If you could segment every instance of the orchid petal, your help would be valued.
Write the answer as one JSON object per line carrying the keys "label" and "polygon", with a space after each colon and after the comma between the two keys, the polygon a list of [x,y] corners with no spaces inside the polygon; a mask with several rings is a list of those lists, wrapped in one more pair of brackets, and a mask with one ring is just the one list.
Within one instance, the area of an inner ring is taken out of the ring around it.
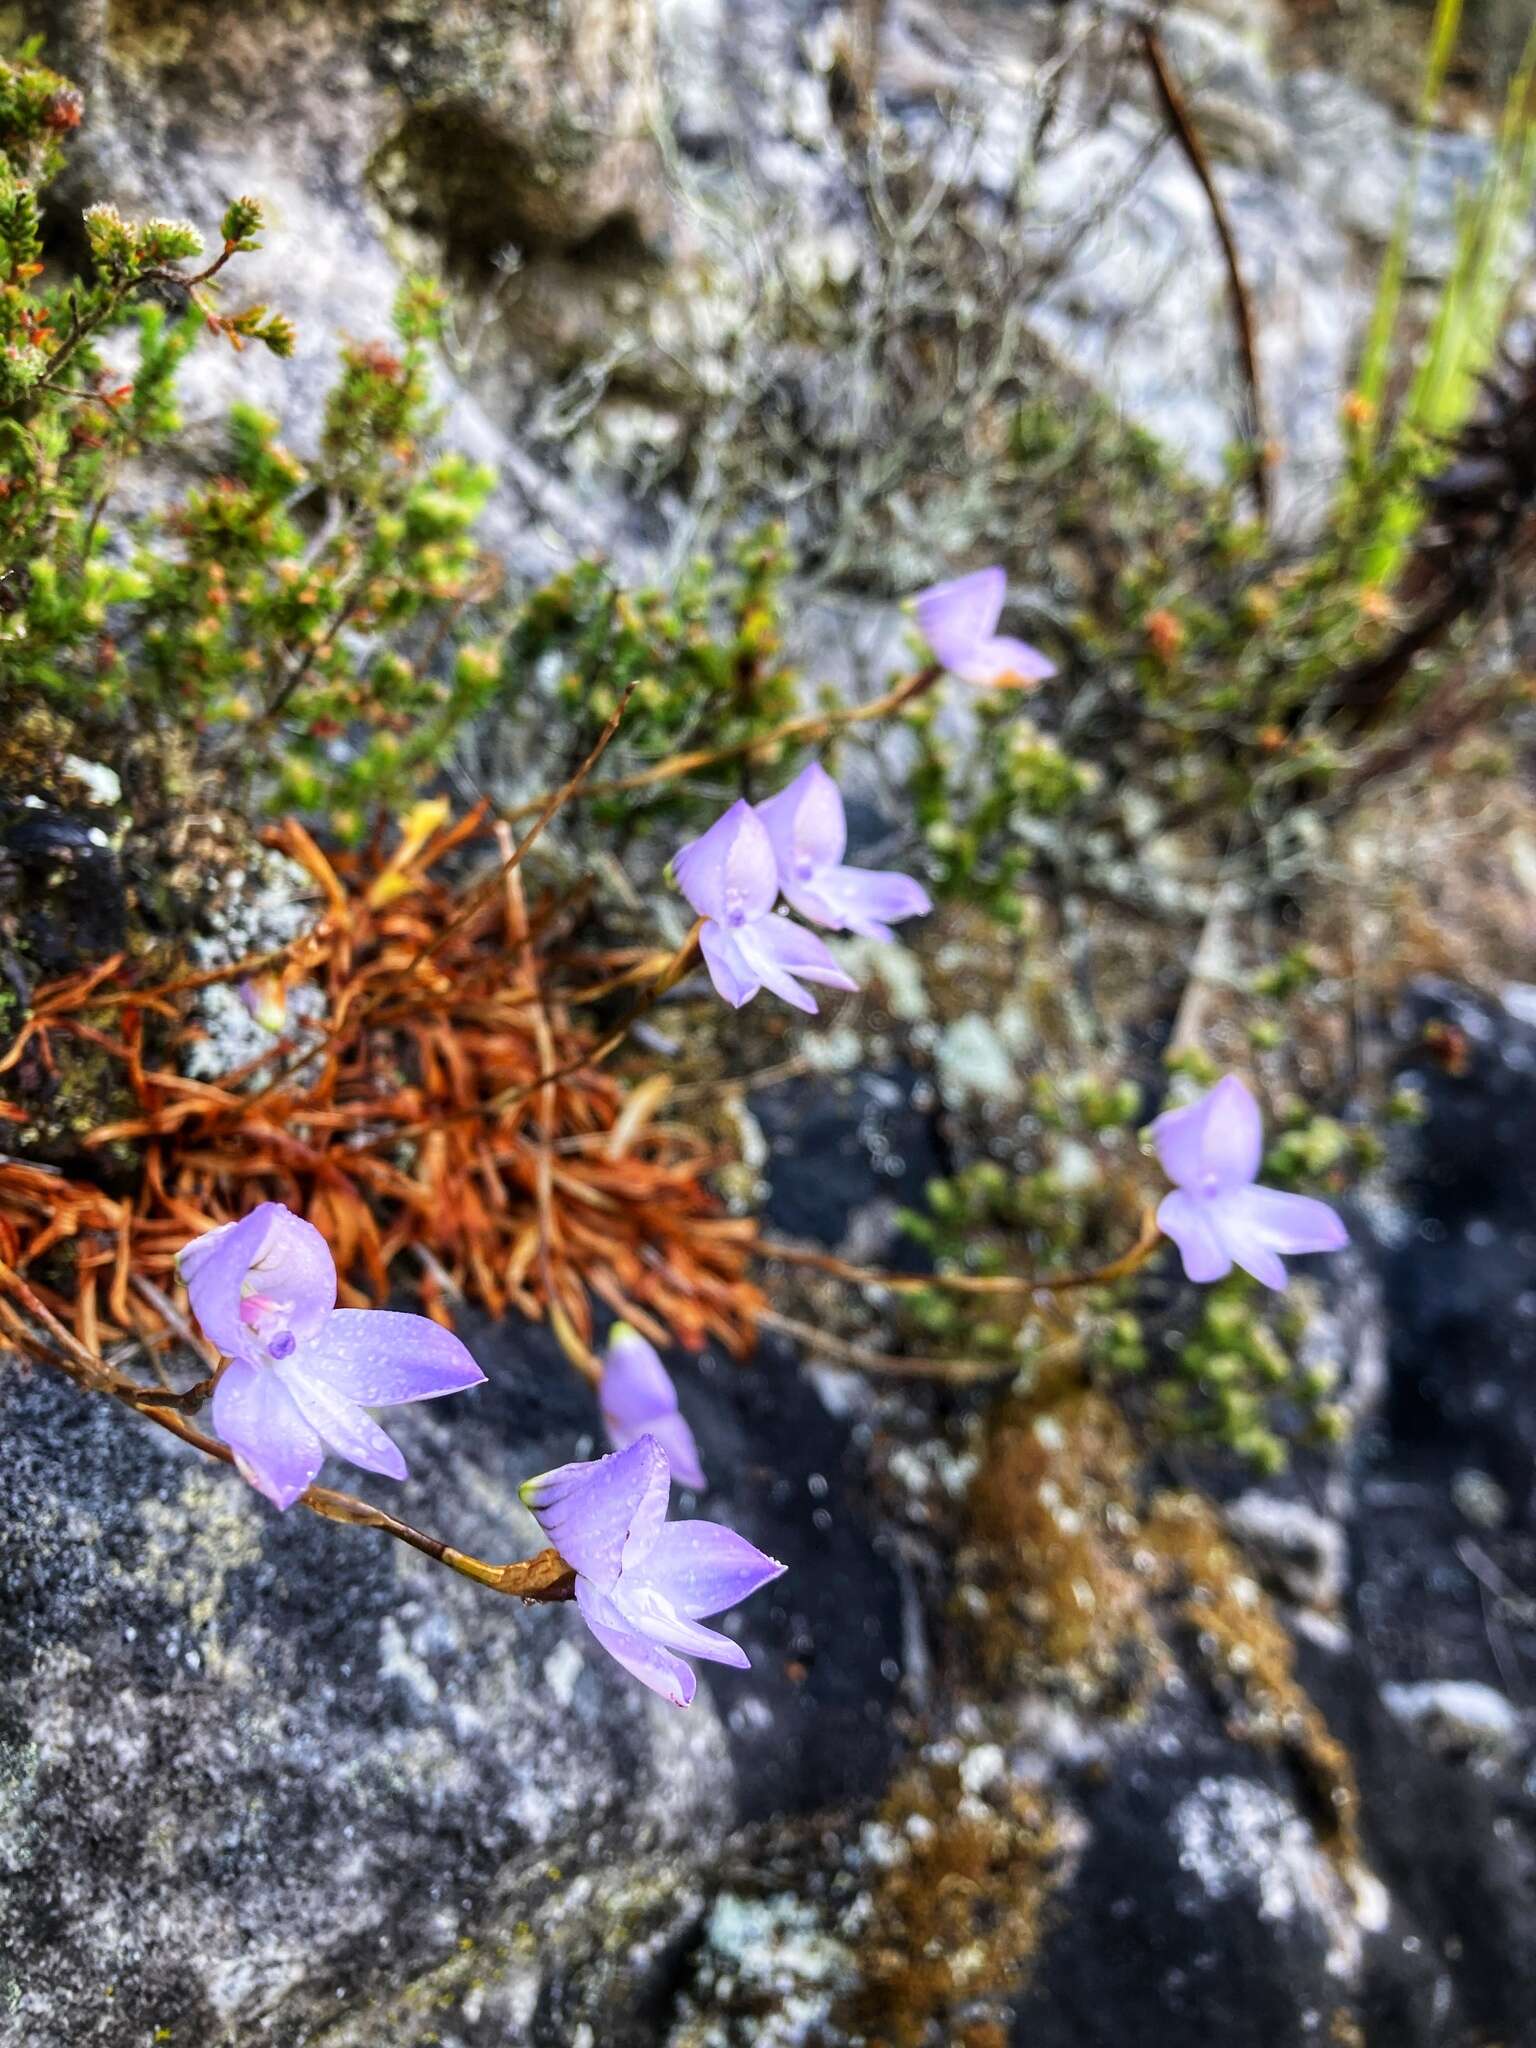
{"label": "orchid petal", "polygon": [[927,892],[917,881],[898,872],[839,867],[823,871],[800,892],[785,885],[785,896],[798,912],[833,928],[847,930],[885,943],[896,937],[889,927],[894,923],[929,912],[933,907]]}
{"label": "orchid petal", "polygon": [[994,634],[1006,598],[1006,576],[1003,568],[995,566],[930,587],[917,594],[914,604],[917,625],[940,663],[957,674],[973,658],[979,646]]}
{"label": "orchid petal", "polygon": [[649,1433],[624,1450],[595,1461],[569,1464],[528,1480],[520,1489],[520,1496],[538,1520],[547,1539],[580,1576],[591,1581],[603,1591],[611,1591],[624,1565],[637,1561],[649,1550],[664,1522],[669,1491],[669,1474],[665,1455]]}
{"label": "orchid petal", "polygon": [[1223,1194],[1213,1204],[1218,1232],[1233,1259],[1269,1287],[1281,1287],[1286,1283],[1278,1254],[1294,1255],[1339,1250],[1349,1243],[1348,1232],[1333,1208],[1318,1199],[1259,1186],[1248,1186]]}
{"label": "orchid petal", "polygon": [[287,1359],[272,1368],[306,1421],[335,1454],[364,1469],[403,1481],[407,1476],[406,1461],[394,1442],[364,1409],[317,1378],[307,1378],[307,1360]]}
{"label": "orchid petal", "polygon": [[992,636],[983,641],[967,663],[951,665],[963,681],[982,686],[1027,688],[1053,677],[1057,672],[1055,664],[1038,649],[1019,639],[1007,636]]}
{"label": "orchid petal", "polygon": [[836,781],[814,760],[786,788],[757,805],[757,814],[766,829],[772,845],[781,886],[787,890],[791,881],[806,881],[820,869],[840,864],[847,843],[845,807]]}
{"label": "orchid petal", "polygon": [[673,1705],[687,1708],[695,1695],[696,1677],[690,1667],[680,1658],[633,1629],[614,1605],[587,1577],[577,1577],[576,1600],[587,1626],[602,1648],[634,1676]]}
{"label": "orchid petal", "polygon": [[196,1317],[207,1335],[229,1356],[258,1356],[264,1347],[242,1315],[242,1302],[247,1294],[261,1293],[281,1305],[281,1325],[301,1344],[315,1334],[335,1305],[337,1276],[329,1248],[319,1230],[280,1203],[264,1202],[233,1226],[226,1226],[185,1248],[178,1261]]}
{"label": "orchid petal", "polygon": [[642,1566],[642,1578],[681,1616],[692,1619],[724,1612],[785,1572],[785,1567],[727,1526],[706,1521],[668,1522],[657,1538]]}
{"label": "orchid petal", "polygon": [[717,993],[733,1008],[740,1008],[759,992],[763,983],[743,956],[735,935],[719,923],[707,920],[700,929],[700,948],[712,983]]}
{"label": "orchid petal", "polygon": [[819,937],[785,917],[766,917],[734,934],[741,954],[763,985],[796,1007],[816,1015],[817,1003],[800,987],[798,978],[850,992],[857,989],[857,983],[839,966]]}
{"label": "orchid petal", "polygon": [[212,1417],[215,1428],[234,1454],[238,1471],[279,1509],[287,1509],[313,1483],[325,1456],[320,1438],[302,1414],[274,1369],[234,1357],[221,1373],[212,1396]]}
{"label": "orchid petal", "polygon": [[1206,1283],[1221,1279],[1229,1273],[1233,1262],[1218,1232],[1212,1212],[1215,1205],[1194,1194],[1176,1188],[1164,1198],[1157,1212],[1158,1227],[1178,1246],[1186,1277],[1193,1282]]}
{"label": "orchid petal", "polygon": [[646,1339],[627,1325],[619,1323],[611,1336],[599,1389],[599,1400],[608,1434],[616,1449],[624,1449],[642,1433],[653,1433],[667,1460],[672,1475],[680,1484],[698,1490],[706,1484],[692,1431],[679,1411],[675,1388],[659,1356]]}
{"label": "orchid petal", "polygon": [[1157,1117],[1151,1129],[1161,1163],[1175,1185],[1211,1195],[1252,1182],[1262,1155],[1262,1122],[1257,1103],[1244,1083],[1236,1075],[1228,1075],[1194,1102]]}
{"label": "orchid petal", "polygon": [[707,1483],[693,1431],[681,1413],[675,1410],[672,1414],[656,1418],[648,1426],[666,1458],[672,1476],[680,1486],[695,1492],[704,1492]]}
{"label": "orchid petal", "polygon": [[776,868],[768,833],[749,803],[739,798],[707,832],[684,847],[674,858],[673,871],[677,884],[696,912],[731,929],[764,916],[772,907],[778,892]]}
{"label": "orchid petal", "polygon": [[366,1407],[391,1406],[434,1398],[482,1384],[486,1377],[459,1338],[425,1316],[384,1310],[338,1310],[331,1313],[314,1339],[301,1351],[303,1373],[353,1403]]}
{"label": "orchid petal", "polygon": [[616,1610],[635,1631],[649,1640],[684,1655],[699,1657],[739,1669],[750,1669],[750,1658],[733,1639],[681,1615],[653,1588],[642,1570],[639,1574],[626,1572],[610,1597]]}

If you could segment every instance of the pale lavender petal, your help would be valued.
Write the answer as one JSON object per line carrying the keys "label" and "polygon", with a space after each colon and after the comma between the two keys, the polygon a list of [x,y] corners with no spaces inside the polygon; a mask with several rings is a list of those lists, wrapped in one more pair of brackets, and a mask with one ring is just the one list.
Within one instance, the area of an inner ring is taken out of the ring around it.
{"label": "pale lavender petal", "polygon": [[669,1415],[658,1417],[648,1425],[667,1459],[672,1477],[682,1486],[697,1492],[703,1491],[707,1484],[694,1435],[688,1423],[678,1410]]}
{"label": "pale lavender petal", "polygon": [[273,1368],[305,1419],[335,1454],[362,1468],[402,1481],[408,1474],[403,1455],[388,1434],[362,1408],[320,1380],[307,1378],[304,1363],[290,1358]]}
{"label": "pale lavender petal", "polygon": [[815,1015],[817,1007],[813,999],[799,986],[798,978],[843,990],[856,991],[857,983],[839,966],[820,938],[787,918],[770,916],[743,928],[736,935],[738,947],[748,964],[765,986],[796,1007]]}
{"label": "pale lavender petal", "polygon": [[1248,1088],[1237,1076],[1229,1075],[1192,1103],[1157,1117],[1151,1128],[1161,1163],[1174,1184],[1210,1195],[1242,1185],[1255,1177],[1262,1154],[1262,1122],[1258,1106]]}
{"label": "pale lavender petal", "polygon": [[693,1656],[743,1669],[751,1668],[748,1655],[730,1638],[680,1614],[652,1588],[642,1569],[639,1573],[625,1572],[610,1596],[613,1605],[628,1626],[647,1639],[686,1656]]}
{"label": "pale lavender petal", "polygon": [[918,594],[914,603],[917,624],[939,662],[957,673],[973,657],[981,643],[994,634],[1006,597],[1006,576],[1002,567],[992,567],[928,588]]}
{"label": "pale lavender petal", "polygon": [[948,664],[962,680],[981,686],[1030,686],[1056,675],[1056,667],[1040,650],[1021,640],[1007,636],[993,636],[983,641],[966,663]]}
{"label": "pale lavender petal", "polygon": [[234,1358],[223,1370],[212,1396],[212,1417],[216,1430],[233,1452],[240,1473],[280,1509],[287,1509],[313,1482],[324,1459],[323,1445],[272,1367]]}
{"label": "pale lavender petal", "polygon": [[687,1707],[695,1695],[696,1679],[692,1670],[683,1660],[633,1629],[605,1595],[585,1577],[577,1578],[576,1599],[587,1626],[599,1644],[629,1672],[676,1707]]}
{"label": "pale lavender petal", "polygon": [[673,860],[673,873],[679,887],[696,912],[731,929],[765,915],[772,907],[778,892],[776,865],[767,831],[748,802],[739,798],[707,832],[683,848]]}
{"label": "pale lavender petal", "polygon": [[304,1372],[351,1402],[366,1407],[384,1407],[438,1397],[485,1383],[485,1376],[460,1339],[425,1316],[384,1310],[335,1310],[328,1317],[319,1332],[296,1357]]}
{"label": "pale lavender petal", "polygon": [[1188,1280],[1203,1284],[1221,1279],[1230,1272],[1232,1261],[1218,1232],[1211,1212],[1214,1205],[1197,1195],[1177,1189],[1164,1198],[1157,1212],[1158,1226],[1178,1247]]}
{"label": "pale lavender petal", "polygon": [[614,1325],[599,1386],[599,1400],[609,1437],[616,1450],[625,1448],[643,1433],[652,1433],[663,1451],[673,1477],[684,1486],[700,1491],[706,1483],[693,1433],[679,1411],[676,1392],[666,1368],[650,1343],[627,1324]]}
{"label": "pale lavender petal", "polygon": [[728,1527],[708,1521],[686,1521],[666,1524],[641,1567],[644,1580],[667,1600],[679,1615],[692,1619],[724,1612],[782,1574],[786,1568]]}
{"label": "pale lavender petal", "polygon": [[[279,1203],[262,1203],[242,1220],[188,1246],[178,1262],[197,1318],[207,1335],[228,1355],[261,1356],[279,1331],[301,1343],[316,1332],[335,1305],[336,1269],[325,1239],[315,1227]],[[271,1305],[256,1326],[242,1311],[242,1304],[254,1295]]]}
{"label": "pale lavender petal", "polygon": [[786,891],[791,881],[806,882],[820,869],[837,865],[845,852],[847,835],[843,798],[835,781],[817,762],[810,763],[786,788],[757,806],[757,814],[768,832],[775,856],[780,884]]}
{"label": "pale lavender petal", "polygon": [[628,1323],[616,1323],[611,1331],[598,1392],[605,1421],[634,1430],[643,1429],[649,1422],[676,1409],[677,1399],[674,1385],[654,1346]]}
{"label": "pale lavender petal", "polygon": [[636,1560],[648,1550],[664,1522],[669,1488],[668,1461],[649,1433],[624,1450],[595,1461],[569,1464],[524,1482],[519,1495],[534,1514],[547,1539],[578,1574],[610,1592],[626,1562]]}
{"label": "pale lavender petal", "polygon": [[1292,1255],[1339,1250],[1350,1241],[1343,1222],[1329,1205],[1315,1198],[1257,1186],[1245,1186],[1221,1195],[1213,1205],[1217,1228],[1234,1261],[1270,1287],[1284,1287],[1285,1275],[1278,1254]]}
{"label": "pale lavender petal", "polygon": [[763,984],[742,954],[735,935],[713,920],[704,923],[700,931],[700,947],[712,983],[717,993],[733,1008],[740,1008],[758,993]]}
{"label": "pale lavender petal", "polygon": [[785,887],[785,894],[793,908],[823,924],[884,942],[895,940],[890,925],[908,918],[928,913],[933,908],[928,894],[917,881],[896,871],[875,871],[849,867],[838,867],[822,871],[802,893]]}

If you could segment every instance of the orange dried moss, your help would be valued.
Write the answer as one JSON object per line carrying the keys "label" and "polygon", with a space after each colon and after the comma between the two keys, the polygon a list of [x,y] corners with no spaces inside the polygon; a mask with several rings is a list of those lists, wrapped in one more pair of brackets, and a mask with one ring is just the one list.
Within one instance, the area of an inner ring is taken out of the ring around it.
{"label": "orange dried moss", "polygon": [[[0,1252],[92,1349],[128,1335],[163,1339],[168,1318],[153,1294],[171,1287],[176,1252],[190,1236],[273,1198],[312,1220],[333,1246],[346,1305],[376,1304],[403,1285],[445,1323],[456,1297],[551,1320],[569,1354],[588,1367],[594,1296],[654,1338],[697,1347],[712,1335],[738,1354],[748,1347],[761,1297],[747,1276],[756,1225],[723,1215],[705,1180],[715,1161],[688,1129],[657,1120],[667,1089],[655,1075],[635,1089],[584,1060],[599,1040],[572,1012],[574,957],[553,946],[554,907],[530,920],[518,873],[457,892],[436,870],[450,850],[490,836],[478,813],[442,830],[416,828],[386,860],[378,850],[328,859],[293,821],[274,840],[314,876],[325,906],[312,929],[272,956],[139,990],[119,960],[39,990],[26,1023],[0,1059],[0,1080],[26,1058],[46,1073],[57,1039],[79,1039],[119,1065],[136,1112],[85,1136],[87,1154],[137,1158],[137,1183],[118,1200],[94,1182],[33,1163],[0,1159]],[[195,994],[210,982],[256,971],[321,991],[321,1031],[275,1042],[272,1054],[210,1083],[177,1072],[177,1050],[196,1036]],[[0,1102],[0,1131],[30,1122],[24,1102]],[[72,1287],[59,1280],[57,1253],[69,1246]],[[615,961],[584,962],[584,981]]]}

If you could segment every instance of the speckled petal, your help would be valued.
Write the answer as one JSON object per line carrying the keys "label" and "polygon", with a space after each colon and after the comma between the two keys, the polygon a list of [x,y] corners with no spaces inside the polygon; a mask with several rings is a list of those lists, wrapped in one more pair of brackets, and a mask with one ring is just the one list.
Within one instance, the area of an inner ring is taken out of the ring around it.
{"label": "speckled petal", "polygon": [[482,1384],[486,1377],[459,1338],[425,1316],[384,1310],[336,1310],[300,1355],[303,1371],[349,1401],[365,1407],[384,1407],[434,1398]]}
{"label": "speckled petal", "polygon": [[315,1479],[325,1456],[320,1438],[293,1401],[273,1367],[234,1358],[223,1370],[212,1397],[212,1419],[216,1430],[234,1454],[241,1474],[280,1509],[287,1509]]}
{"label": "speckled petal", "polygon": [[610,1592],[624,1566],[638,1561],[654,1543],[665,1519],[670,1483],[666,1457],[652,1435],[646,1434],[626,1449],[596,1461],[569,1464],[529,1480],[519,1489],[521,1498],[534,1514],[546,1537],[578,1574]]}

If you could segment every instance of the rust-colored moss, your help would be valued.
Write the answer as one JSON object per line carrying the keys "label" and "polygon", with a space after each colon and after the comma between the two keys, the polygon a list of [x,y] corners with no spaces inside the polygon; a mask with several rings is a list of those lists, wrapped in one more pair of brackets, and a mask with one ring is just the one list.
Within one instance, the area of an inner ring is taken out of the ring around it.
{"label": "rust-colored moss", "polygon": [[1198,1495],[1161,1494],[1151,1503],[1143,1539],[1166,1569],[1166,1590],[1178,1600],[1178,1617],[1192,1629],[1201,1663],[1226,1707],[1230,1730],[1242,1739],[1279,1752],[1290,1762],[1301,1782],[1320,1838],[1345,1859],[1353,1859],[1357,1848],[1358,1794],[1348,1755],[1297,1678],[1292,1639],[1220,1525],[1215,1509]]}
{"label": "rust-colored moss", "polygon": [[985,1798],[964,1791],[958,1767],[923,1761],[899,1778],[883,1805],[881,1818],[901,1846],[900,1856],[881,1874],[860,1959],[862,1982],[843,2017],[848,2028],[871,2048],[927,2048],[931,2042],[966,2048],[1002,2048],[1002,2008],[1026,1983],[1062,1860],[1061,1836],[1049,1800],[1036,1789],[1005,1782],[990,1787]]}
{"label": "rust-colored moss", "polygon": [[967,1539],[957,1561],[961,1581],[955,1609],[983,1682],[991,1688],[1025,1680],[1066,1688],[1078,1699],[1101,1709],[1131,1708],[1143,1697],[1157,1664],[1156,1643],[1136,1553],[1136,1454],[1126,1423],[1111,1400],[1081,1388],[1051,1400],[1045,1395],[1004,1404],[988,1430],[981,1464],[969,1494]]}

